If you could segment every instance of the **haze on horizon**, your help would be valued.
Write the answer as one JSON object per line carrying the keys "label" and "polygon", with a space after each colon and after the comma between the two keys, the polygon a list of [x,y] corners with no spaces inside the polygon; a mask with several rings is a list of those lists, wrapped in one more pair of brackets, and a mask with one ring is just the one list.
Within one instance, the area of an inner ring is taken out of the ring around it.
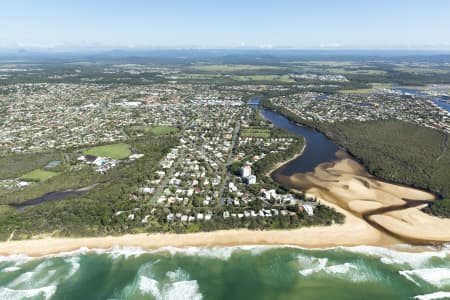
{"label": "haze on horizon", "polygon": [[3,2],[0,7],[0,49],[65,49],[160,48],[240,48],[273,49],[283,48],[294,49],[405,49],[450,50],[450,35],[446,32],[450,26],[450,0],[402,0],[394,1],[384,0],[370,1],[342,0],[292,1],[288,0],[210,1],[203,0],[185,1],[180,0],[158,1],[131,0],[127,1],[109,0],[80,0],[76,1],[60,0],[17,0]]}

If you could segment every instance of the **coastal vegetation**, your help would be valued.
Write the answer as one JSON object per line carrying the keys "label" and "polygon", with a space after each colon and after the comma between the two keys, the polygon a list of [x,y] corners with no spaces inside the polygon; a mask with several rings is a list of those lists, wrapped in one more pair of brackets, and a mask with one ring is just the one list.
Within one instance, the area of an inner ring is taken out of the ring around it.
{"label": "coastal vegetation", "polygon": [[[385,121],[357,122],[346,122],[338,123],[322,128],[327,135],[345,148],[353,155],[362,161],[370,173],[384,179],[421,188],[435,192],[446,198],[450,198],[450,146],[447,141],[448,137],[445,133],[435,130],[400,121],[387,120]],[[427,211],[435,215],[450,217],[448,199],[434,202]]]}
{"label": "coastal vegetation", "polygon": [[180,130],[178,128],[171,126],[148,126],[144,128],[144,133],[151,133],[157,135],[164,135],[169,134],[176,133]]}
{"label": "coastal vegetation", "polygon": [[[91,236],[146,232],[164,232],[185,233],[237,228],[263,230],[343,223],[344,215],[271,179],[269,174],[284,162],[300,154],[305,146],[302,138],[274,128],[263,119],[257,110],[250,110],[244,103],[253,96],[294,98],[298,95],[299,102],[281,107],[264,100],[262,104],[285,115],[291,120],[322,131],[364,163],[371,173],[388,180],[427,189],[449,198],[448,176],[446,168],[449,164],[447,137],[434,130],[399,121],[340,122],[348,117],[363,117],[357,112],[373,105],[353,94],[383,94],[379,99],[384,106],[373,106],[373,111],[385,106],[397,114],[398,103],[411,103],[412,97],[385,91],[394,81],[400,85],[449,82],[450,68],[444,67],[438,72],[432,64],[419,70],[412,70],[393,62],[324,61],[294,60],[286,56],[282,61],[270,56],[254,59],[237,55],[200,62],[185,60],[179,64],[141,64],[144,59],[135,64],[124,63],[116,64],[42,64],[41,71],[9,72],[0,85],[5,105],[0,108],[0,112],[10,113],[15,122],[5,122],[6,138],[0,149],[6,156],[0,158],[0,179],[4,179],[0,191],[0,239],[6,239],[14,232],[14,240],[49,234],[60,236]],[[303,99],[316,100],[323,104],[324,114],[330,124],[292,112]],[[20,204],[46,195],[85,187],[83,194],[15,210]],[[450,216],[448,200],[436,202],[424,210],[434,215]],[[406,114],[417,120],[426,120],[425,125],[438,124],[425,110],[418,118],[411,114],[410,106],[394,117],[404,120]],[[103,169],[79,155],[105,156],[119,161],[99,160],[95,163],[108,165]],[[347,113],[341,116],[327,104],[333,100]],[[251,176],[241,176],[243,165],[251,166]],[[315,208],[313,216],[304,212],[307,206]],[[28,101],[18,110],[15,105],[24,99]],[[40,110],[44,106],[58,108],[50,111]],[[61,124],[71,124],[62,129]],[[24,154],[15,152],[39,152]]]}
{"label": "coastal vegetation", "polygon": [[62,191],[62,190],[79,188],[94,184],[105,178],[106,177],[90,168],[86,167],[79,170],[67,170],[44,181],[37,182],[37,183],[25,188],[14,190],[1,191],[0,196],[0,204],[18,204],[36,198],[40,197],[48,193],[56,191]]}
{"label": "coastal vegetation", "polygon": [[[78,171],[64,173],[49,179],[44,184],[40,184],[15,192],[11,192],[3,196],[2,203],[16,203],[23,199],[29,199],[33,195],[40,196],[44,191],[65,189],[71,187],[79,187],[97,182],[101,184],[82,197],[65,199],[60,201],[47,202],[18,211],[4,210],[8,212],[0,216],[0,225],[1,239],[6,239],[11,232],[15,231],[15,238],[21,239],[28,238],[37,234],[43,234],[55,232],[59,235],[68,236],[98,235],[105,234],[119,234],[127,231],[128,225],[116,218],[118,226],[108,226],[111,222],[115,223],[113,216],[118,210],[133,207],[137,204],[130,200],[130,194],[146,180],[153,179],[155,170],[161,158],[167,153],[168,149],[178,142],[176,136],[162,137],[145,136],[128,142],[131,146],[144,155],[141,159],[128,163],[124,163],[105,174],[100,174],[89,168],[84,168]],[[140,205],[145,206],[145,202]]]}
{"label": "coastal vegetation", "polygon": [[449,170],[450,162],[450,147],[447,134],[440,131],[397,120],[385,120],[362,122],[336,122],[331,124],[315,122],[310,120],[306,120],[284,108],[280,107],[265,99],[261,103],[264,107],[280,112],[293,122],[312,127],[321,131],[344,148],[363,163],[371,174],[386,180],[425,189],[441,195],[445,200],[434,201],[425,211],[437,216],[450,217],[449,208],[450,199],[450,174]]}
{"label": "coastal vegetation", "polygon": [[33,153],[15,154],[11,154],[6,156],[0,157],[0,179],[5,179],[10,178],[19,177],[28,172],[30,172],[36,169],[45,167],[48,163],[55,160],[59,160],[63,157],[62,153],[54,152],[47,152],[43,153]]}
{"label": "coastal vegetation", "polygon": [[179,128],[172,126],[151,126],[137,125],[133,125],[125,129],[128,135],[133,136],[140,136],[148,134],[152,134],[158,136],[158,135],[162,135],[173,134],[179,132],[180,130]]}
{"label": "coastal vegetation", "polygon": [[243,130],[242,128],[241,135],[243,137],[247,137],[264,138],[268,138],[272,135],[270,135],[270,130],[265,128],[244,128]]}
{"label": "coastal vegetation", "polygon": [[[22,202],[33,196],[39,196],[46,192],[90,185],[97,183],[99,185],[82,196],[77,196],[58,201],[46,202],[17,211],[4,204],[0,212],[0,239],[8,239],[12,231],[15,239],[24,239],[43,234],[57,236],[92,236],[117,235],[126,233],[159,232],[185,233],[225,229],[246,228],[253,230],[286,229],[317,225],[330,225],[336,223],[343,223],[345,217],[334,209],[317,203],[312,216],[308,215],[299,205],[284,205],[276,204],[272,207],[281,213],[271,217],[223,218],[224,213],[236,214],[252,210],[260,210],[265,207],[261,200],[251,201],[248,205],[236,207],[232,205],[209,207],[199,206],[196,199],[189,206],[174,203],[167,205],[155,205],[150,203],[147,198],[139,199],[134,196],[138,188],[154,178],[159,162],[168,151],[179,142],[179,136],[175,134],[158,136],[150,134],[127,141],[127,145],[144,156],[138,160],[121,164],[102,175],[88,167],[64,172],[41,183],[28,188],[5,194],[1,203],[5,204]],[[248,187],[257,200],[261,188],[274,188],[280,193],[287,193],[287,189],[279,186],[265,174],[277,164],[299,154],[304,144],[303,139],[279,129],[258,128],[247,128],[251,134],[263,132],[273,138],[293,138],[293,143],[286,150],[268,154],[254,164],[254,174],[261,179],[260,183]],[[168,213],[185,215],[212,214],[212,219],[208,221],[184,222],[177,220],[168,223],[167,218]],[[133,211],[133,219],[129,215],[128,211]],[[298,193],[297,198],[303,199],[303,195]],[[148,222],[142,222],[146,217]],[[249,153],[253,153],[250,148]]]}

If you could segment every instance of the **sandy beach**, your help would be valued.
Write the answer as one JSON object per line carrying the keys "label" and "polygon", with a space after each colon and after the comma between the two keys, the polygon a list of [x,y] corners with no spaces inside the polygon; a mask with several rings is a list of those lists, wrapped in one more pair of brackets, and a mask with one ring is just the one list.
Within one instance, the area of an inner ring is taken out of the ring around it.
{"label": "sandy beach", "polygon": [[369,218],[384,228],[399,236],[407,237],[412,240],[416,240],[418,242],[425,240],[431,242],[439,243],[444,242],[450,242],[450,219],[439,218],[431,216],[422,212],[419,208],[409,208],[403,210],[391,212],[379,215],[374,215]]}
{"label": "sandy beach", "polygon": [[365,222],[333,204],[321,200],[324,204],[328,204],[346,215],[346,222],[342,225],[312,227],[290,230],[254,231],[244,229],[238,230],[227,230],[211,232],[187,234],[146,234],[85,238],[50,238],[4,242],[0,243],[0,255],[26,254],[30,256],[40,256],[77,250],[83,247],[94,249],[108,249],[116,246],[129,247],[140,247],[144,249],[155,249],[168,246],[179,247],[195,246],[199,247],[220,246],[253,245],[290,245],[315,248],[338,246],[377,245],[391,245],[398,242],[375,229]]}
{"label": "sandy beach", "polygon": [[[129,247],[140,247],[144,249],[155,249],[168,246],[179,247],[200,247],[223,246],[252,245],[289,245],[305,247],[318,248],[337,246],[351,246],[364,245],[385,246],[399,243],[399,241],[377,230],[360,218],[350,213],[338,205],[327,200],[327,195],[319,190],[311,189],[309,196],[318,198],[323,204],[333,207],[346,216],[345,224],[340,225],[308,227],[290,230],[254,231],[244,229],[236,230],[227,230],[187,234],[130,234],[118,236],[75,238],[59,238],[47,237],[28,240],[0,242],[0,255],[26,254],[32,256],[40,256],[77,250],[83,247],[94,249],[108,249],[116,246]],[[269,176],[275,170],[302,154],[304,149],[285,162],[278,163],[271,171],[265,175]]]}
{"label": "sandy beach", "polygon": [[380,180],[366,172],[363,166],[354,160],[348,157],[332,163],[324,163],[316,167],[314,172],[305,173],[282,178],[292,186],[304,191],[313,196],[323,199],[336,205],[355,216],[365,223],[362,216],[369,215],[368,219],[386,231],[404,240],[413,242],[422,243],[446,242],[450,241],[450,220],[436,217],[426,214],[420,210],[420,207],[412,208],[401,208],[397,210],[371,215],[381,208],[386,209],[400,207],[407,204],[406,199],[410,202],[419,201],[432,201],[436,199],[433,194],[417,189],[385,182]]}
{"label": "sandy beach", "polygon": [[[312,197],[344,214],[346,218],[343,225],[320,226],[289,230],[253,231],[245,229],[185,234],[130,234],[119,236],[72,238],[57,238],[49,237],[27,240],[0,242],[0,255],[25,254],[31,256],[40,256],[72,251],[85,247],[92,249],[107,249],[118,246],[125,247],[138,247],[149,250],[170,246],[175,247],[199,247],[253,245],[288,245],[315,248],[367,245],[376,246],[392,246],[405,242],[388,234],[420,242],[443,242],[450,241],[450,220],[442,219],[425,214],[418,208],[410,208],[369,216],[370,220],[386,230],[380,230],[367,222],[362,216],[376,209],[405,204],[403,199],[416,200],[434,200],[434,195],[420,190],[381,181],[366,172],[363,166],[345,155],[341,155],[342,159],[332,163],[321,164],[312,172],[282,178],[300,190],[306,191],[307,196]],[[274,167],[268,174],[288,162],[284,162]],[[300,153],[292,157],[289,161],[302,154]]]}

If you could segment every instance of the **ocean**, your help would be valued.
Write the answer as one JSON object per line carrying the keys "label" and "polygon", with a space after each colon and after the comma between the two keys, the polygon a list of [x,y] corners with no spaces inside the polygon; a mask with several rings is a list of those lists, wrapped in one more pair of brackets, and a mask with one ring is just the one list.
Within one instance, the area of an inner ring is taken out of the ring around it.
{"label": "ocean", "polygon": [[[407,252],[378,247],[361,246],[348,248],[342,247],[315,250],[292,247],[243,246],[239,247],[196,248],[165,248],[149,252],[138,248],[115,248],[108,250],[91,250],[87,249],[39,258],[23,256],[0,256],[0,299],[136,299],[286,299],[450,299],[450,246],[418,252]],[[412,246],[404,246],[407,251],[413,250]]]}

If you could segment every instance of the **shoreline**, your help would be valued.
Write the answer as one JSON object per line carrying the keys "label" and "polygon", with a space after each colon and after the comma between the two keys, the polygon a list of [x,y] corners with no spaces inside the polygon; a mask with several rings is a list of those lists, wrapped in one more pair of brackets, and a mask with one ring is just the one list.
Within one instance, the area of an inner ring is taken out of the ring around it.
{"label": "shoreline", "polygon": [[[296,189],[303,190],[307,194],[316,196],[324,203],[331,202],[386,236],[414,245],[441,244],[450,242],[450,233],[447,229],[450,225],[450,219],[444,219],[425,214],[419,209],[422,203],[435,201],[435,195],[425,191],[406,186],[384,182],[368,173],[363,166],[351,158],[344,158],[331,164],[327,163],[320,164],[313,172],[295,174],[291,176],[285,176],[281,179]],[[417,200],[417,208],[413,203]],[[408,203],[414,205],[410,207]]]}
{"label": "shoreline", "polygon": [[[263,109],[275,112],[283,116],[290,122],[297,126],[305,127],[317,132],[323,135],[334,143],[351,158],[363,166],[366,172],[372,176],[377,178],[377,180],[391,184],[399,185],[405,187],[412,188],[428,192],[433,194],[437,198],[434,200],[438,200],[442,199],[442,195],[440,193],[433,191],[428,188],[421,187],[411,183],[402,182],[398,180],[385,178],[378,175],[371,174],[368,170],[363,160],[355,155],[343,145],[337,141],[324,130],[310,123],[302,122],[302,119],[294,119],[289,115],[284,113],[283,108],[277,106],[271,107],[266,107],[262,106]],[[305,141],[306,144],[306,138]]]}
{"label": "shoreline", "polygon": [[[355,198],[352,203],[339,203],[338,199],[345,195],[349,195],[349,186],[354,186],[357,193],[363,185],[359,182],[355,187],[354,176],[361,177],[365,180],[380,181],[370,186],[379,186],[384,183],[368,173],[364,166],[355,167],[343,165],[341,170],[342,174],[338,175],[334,173],[328,174],[320,168],[316,168],[317,174],[310,173],[297,175],[312,177],[308,179],[315,181],[323,176],[332,178],[332,182],[336,182],[336,176],[350,179],[352,183],[344,186],[344,194],[334,195],[327,192],[331,186],[325,188],[317,186],[304,189],[305,196],[314,197],[323,204],[333,208],[345,216],[345,223],[326,226],[316,226],[285,230],[276,230],[254,231],[246,229],[221,230],[217,231],[184,234],[162,233],[151,233],[129,234],[118,236],[67,238],[60,238],[48,237],[36,239],[0,242],[0,256],[9,255],[27,255],[33,257],[40,257],[54,254],[71,252],[86,248],[91,250],[100,249],[107,250],[116,247],[136,247],[146,250],[153,250],[168,247],[182,248],[191,247],[230,247],[251,245],[256,246],[288,246],[315,249],[334,247],[374,246],[391,248],[404,243],[400,240],[376,228],[363,219],[359,214],[368,209],[374,209],[373,205],[381,206],[391,204],[366,201]],[[399,216],[392,213],[374,215],[374,221],[383,227],[389,227],[393,224],[398,225],[402,220],[409,219],[409,227],[404,224],[397,233],[400,236],[407,236],[417,229],[414,225],[418,217],[422,217],[422,225],[435,225],[436,220],[417,215],[418,209],[409,209],[406,215]],[[271,179],[273,173],[295,159],[302,155],[308,144],[304,138],[304,144],[301,150],[290,158],[284,161],[276,163],[265,175]],[[397,194],[401,188],[413,191],[414,188],[383,182],[391,187],[393,195]],[[445,233],[441,238],[442,243],[450,241]],[[359,162],[350,156],[347,161]],[[336,167],[336,163],[345,159],[334,162],[332,168]],[[328,184],[329,180],[325,180],[322,184]],[[412,245],[417,249],[421,245]],[[423,231],[419,234],[426,236]]]}
{"label": "shoreline", "polygon": [[304,151],[307,146],[307,143],[305,138],[304,140],[304,144],[302,148],[299,152],[295,154],[290,158],[284,161],[279,162],[274,165],[269,171],[265,173],[265,176],[273,180],[271,177],[273,173],[285,165],[296,159],[303,154]]}
{"label": "shoreline", "polygon": [[48,238],[0,242],[0,256],[17,255],[25,255],[36,257],[74,251],[84,248],[95,249],[108,249],[116,247],[138,247],[148,251],[166,247],[184,248],[189,247],[225,247],[251,245],[260,246],[280,246],[287,245],[308,248],[319,248],[345,246],[393,246],[400,243],[397,240],[387,237],[359,218],[339,207],[323,199],[319,199],[325,204],[335,208],[346,216],[346,221],[343,225],[335,224],[328,226],[321,226],[305,227],[297,229],[283,230],[252,231],[247,229],[225,230],[185,234],[155,233],[130,234],[119,236],[73,238]]}
{"label": "shoreline", "polygon": [[[118,247],[136,247],[145,250],[154,250],[169,247],[181,248],[194,247],[230,247],[251,245],[256,246],[287,246],[317,249],[336,247],[374,246],[389,248],[404,244],[404,242],[379,230],[371,225],[353,211],[345,208],[335,202],[335,198],[318,188],[310,188],[305,191],[305,196],[314,197],[323,204],[333,208],[345,216],[345,223],[326,226],[318,226],[304,227],[296,229],[255,231],[244,229],[222,230],[210,232],[203,232],[184,234],[162,233],[151,233],[129,234],[118,236],[90,237],[76,237],[60,238],[48,237],[24,240],[16,240],[0,242],[0,256],[19,255],[26,255],[32,257],[39,257],[75,251],[86,248],[92,250],[99,249],[106,250]],[[284,165],[301,155],[306,147],[306,142],[301,151],[288,160],[276,164],[266,175],[270,177],[272,173]],[[412,245],[418,248],[421,245]],[[389,222],[395,222],[389,218]]]}

